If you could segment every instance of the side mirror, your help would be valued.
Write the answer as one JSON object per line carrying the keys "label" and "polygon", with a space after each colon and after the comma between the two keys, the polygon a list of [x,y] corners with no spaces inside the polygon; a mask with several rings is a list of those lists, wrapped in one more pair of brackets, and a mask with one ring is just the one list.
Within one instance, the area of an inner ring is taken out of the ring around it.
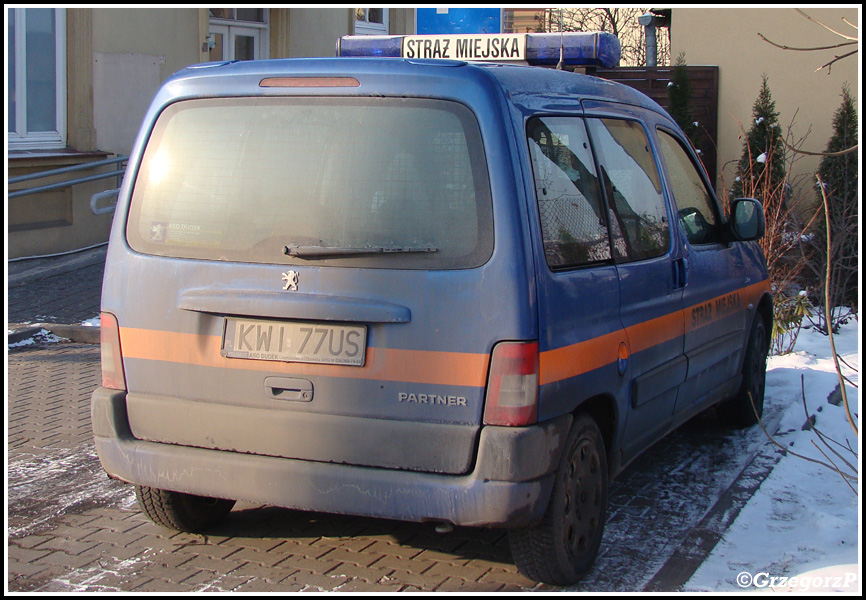
{"label": "side mirror", "polygon": [[730,226],[735,239],[742,241],[751,241],[760,239],[765,234],[765,220],[763,208],[761,204],[758,200],[750,198],[739,198],[733,201],[731,208],[731,217]]}

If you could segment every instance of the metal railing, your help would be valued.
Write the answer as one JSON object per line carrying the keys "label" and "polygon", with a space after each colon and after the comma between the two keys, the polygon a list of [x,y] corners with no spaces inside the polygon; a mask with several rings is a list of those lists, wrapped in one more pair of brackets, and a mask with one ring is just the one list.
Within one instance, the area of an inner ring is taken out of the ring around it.
{"label": "metal railing", "polygon": [[126,170],[124,165],[128,160],[129,156],[119,156],[115,158],[91,162],[14,177],[7,180],[9,185],[40,179],[73,172],[89,170],[95,168],[114,164],[121,165],[123,168],[110,172],[81,177],[74,179],[9,192],[7,198],[11,199],[33,194],[62,189],[83,183],[116,177],[118,178],[118,188],[97,193],[92,196],[90,204],[93,214],[105,214],[114,210],[114,204],[100,207],[97,204],[105,199],[117,195],[121,179]]}

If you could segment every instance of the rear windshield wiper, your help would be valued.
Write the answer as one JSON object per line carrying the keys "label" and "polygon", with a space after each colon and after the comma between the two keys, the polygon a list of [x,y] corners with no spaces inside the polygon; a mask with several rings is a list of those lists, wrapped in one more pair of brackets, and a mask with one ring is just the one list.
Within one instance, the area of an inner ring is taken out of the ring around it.
{"label": "rear windshield wiper", "polygon": [[295,246],[291,245],[284,247],[284,253],[288,256],[304,259],[311,259],[327,257],[356,256],[389,254],[410,253],[433,253],[438,252],[437,248],[428,246],[416,247],[339,247],[317,246]]}

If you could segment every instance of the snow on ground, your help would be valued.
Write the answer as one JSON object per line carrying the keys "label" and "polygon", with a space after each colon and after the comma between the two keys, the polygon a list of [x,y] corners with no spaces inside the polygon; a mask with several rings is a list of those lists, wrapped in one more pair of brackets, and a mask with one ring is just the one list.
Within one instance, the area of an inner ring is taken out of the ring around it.
{"label": "snow on ground", "polygon": [[[7,348],[17,348],[36,344],[53,343],[64,341],[64,339],[55,335],[46,329],[42,328],[30,337],[14,343],[8,343]],[[10,334],[14,332],[6,330]]]}
{"label": "snow on ground", "polygon": [[[7,343],[7,348],[18,348],[37,344],[56,343],[66,341],[66,338],[61,337],[42,327],[40,330],[34,332],[30,337],[11,343]],[[100,327],[100,317],[98,316],[81,322],[79,325],[86,327]],[[7,329],[7,334],[12,335],[16,331]]]}
{"label": "snow on ground", "polygon": [[[771,357],[768,366],[766,402],[786,406],[776,440],[789,451],[780,461],[747,504],[709,557],[684,587],[684,591],[733,592],[737,591],[836,592],[856,594],[862,592],[860,576],[860,520],[859,499],[842,477],[830,468],[796,457],[795,453],[828,463],[819,448],[841,469],[856,476],[859,465],[858,438],[849,423],[844,406],[830,404],[827,399],[838,383],[829,338],[811,330],[802,330],[792,354]],[[859,430],[858,388],[859,384],[859,323],[853,319],[834,337],[837,353],[849,365],[842,364],[842,373],[852,382],[846,386],[851,414]],[[833,441],[827,442],[840,456],[835,455],[823,444],[814,431],[802,428],[807,422],[807,410],[810,417],[814,416],[814,429]],[[857,480],[850,483],[859,492]],[[845,466],[843,459],[851,463],[853,468]],[[804,389],[807,409],[803,405]]]}

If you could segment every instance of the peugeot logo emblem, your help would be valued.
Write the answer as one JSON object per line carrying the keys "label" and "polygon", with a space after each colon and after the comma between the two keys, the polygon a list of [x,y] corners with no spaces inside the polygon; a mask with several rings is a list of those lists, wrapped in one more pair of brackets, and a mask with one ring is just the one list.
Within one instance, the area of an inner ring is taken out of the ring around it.
{"label": "peugeot logo emblem", "polygon": [[284,273],[282,273],[282,279],[285,283],[283,289],[287,291],[297,291],[298,287],[298,283],[299,277],[297,272],[292,270]]}

